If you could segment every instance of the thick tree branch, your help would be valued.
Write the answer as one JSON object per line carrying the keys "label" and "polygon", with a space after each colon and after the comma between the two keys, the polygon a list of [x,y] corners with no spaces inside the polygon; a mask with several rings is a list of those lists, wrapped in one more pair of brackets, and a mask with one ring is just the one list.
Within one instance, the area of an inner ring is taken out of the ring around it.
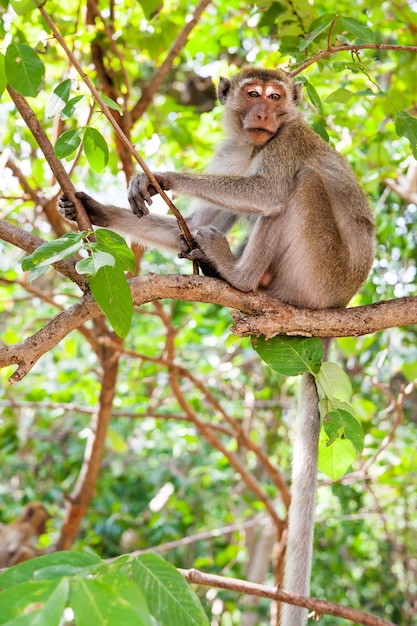
{"label": "thick tree branch", "polygon": [[344,618],[361,625],[366,626],[396,626],[395,624],[384,619],[367,614],[352,608],[343,606],[317,598],[308,598],[301,595],[243,580],[233,579],[212,574],[206,574],[195,569],[185,570],[179,569],[180,572],[189,583],[230,590],[256,596],[289,603],[307,608],[313,611],[318,615],[326,614]]}
{"label": "thick tree branch", "polygon": [[[26,231],[3,220],[0,220],[0,239],[12,244],[30,254],[37,248],[45,242],[45,240]],[[53,263],[53,267],[60,273],[68,278],[80,287],[84,292],[88,290],[88,284],[85,276],[78,274],[75,268],[76,261],[73,258]]]}
{"label": "thick tree branch", "polygon": [[58,550],[70,550],[77,537],[82,519],[94,495],[104,453],[105,443],[108,428],[112,414],[113,402],[116,391],[116,387],[118,368],[120,353],[117,346],[121,346],[121,339],[117,343],[115,337],[115,342],[108,346],[104,346],[100,360],[102,368],[100,396],[90,424],[90,434],[85,449],[83,463],[75,486],[71,494],[67,499],[67,509],[57,546]]}
{"label": "thick tree branch", "polygon": [[[235,335],[263,334],[268,337],[280,334],[303,336],[339,337],[364,335],[392,327],[417,323],[417,297],[407,297],[349,309],[307,310],[280,303],[264,294],[243,293],[217,279],[199,276],[167,275],[151,275],[132,278],[129,282],[135,305],[139,306],[145,303],[166,298],[216,304],[239,310],[232,331]],[[58,315],[43,328],[32,336],[19,343],[5,347],[0,350],[0,368],[17,363],[19,367],[10,378],[11,383],[17,382],[27,374],[43,354],[50,350],[75,328],[100,314],[100,310],[91,295],[87,294],[77,303]]]}

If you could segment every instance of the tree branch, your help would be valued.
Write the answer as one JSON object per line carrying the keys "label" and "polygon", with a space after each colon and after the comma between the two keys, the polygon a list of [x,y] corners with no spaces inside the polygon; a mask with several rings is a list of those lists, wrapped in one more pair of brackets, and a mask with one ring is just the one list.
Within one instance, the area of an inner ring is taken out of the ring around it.
{"label": "tree branch", "polygon": [[[38,8],[46,22],[72,64],[88,88],[104,114],[112,126],[117,136],[121,142],[129,151],[135,159],[149,179],[152,184],[175,216],[186,241],[190,248],[192,248],[192,241],[190,232],[184,219],[172,201],[159,184],[155,177],[142,158],[134,148],[129,139],[118,124],[109,108],[104,101],[88,76],[83,70],[80,64],[67,45],[64,39],[43,6],[41,4]],[[71,201],[73,196],[70,196]]]}
{"label": "tree branch", "polygon": [[371,43],[367,44],[343,44],[335,46],[328,45],[327,49],[319,51],[319,52],[302,63],[295,69],[290,72],[290,76],[294,77],[306,69],[306,68],[324,58],[340,52],[347,51],[355,52],[357,54],[359,50],[373,49],[378,50],[387,50],[408,51],[417,53],[417,46],[400,45],[377,43]]}
{"label": "tree branch", "polygon": [[[262,334],[269,337],[279,334],[301,336],[340,337],[370,334],[387,328],[417,323],[417,297],[406,297],[365,306],[345,309],[312,310],[296,308],[279,302],[262,293],[257,294],[240,292],[224,282],[213,278],[199,276],[167,275],[149,275],[129,279],[135,306],[139,306],[145,303],[166,298],[216,304],[228,307],[250,315],[239,313],[235,314],[235,323],[231,331],[237,335]],[[9,379],[10,383],[18,382],[29,372],[42,355],[53,348],[68,334],[80,325],[100,314],[100,309],[89,293],[77,303],[58,315],[43,328],[32,336],[17,344],[6,346],[0,350],[0,368],[13,364],[18,364],[18,368]]]}
{"label": "tree branch", "polygon": [[316,598],[310,598],[297,594],[255,583],[237,579],[232,579],[212,574],[206,574],[195,569],[185,570],[180,568],[179,571],[189,583],[231,590],[247,594],[284,602],[307,608],[313,611],[318,615],[326,614],[344,618],[361,625],[366,626],[396,626],[395,624],[384,619],[370,615],[354,609]]}
{"label": "tree branch", "polygon": [[[45,242],[45,240],[3,220],[0,220],[0,239],[12,244],[26,252],[31,253],[37,248]],[[75,268],[76,261],[73,258],[53,263],[53,267],[60,273],[68,278],[80,287],[83,292],[88,291],[88,284],[85,276],[78,274]]]}
{"label": "tree branch", "polygon": [[46,160],[61,188],[74,203],[77,213],[77,222],[81,230],[92,230],[90,221],[81,202],[76,198],[74,188],[65,169],[60,161],[56,158],[53,147],[49,139],[30,106],[22,96],[9,85],[7,87],[9,94],[16,106],[25,122],[42,151]]}

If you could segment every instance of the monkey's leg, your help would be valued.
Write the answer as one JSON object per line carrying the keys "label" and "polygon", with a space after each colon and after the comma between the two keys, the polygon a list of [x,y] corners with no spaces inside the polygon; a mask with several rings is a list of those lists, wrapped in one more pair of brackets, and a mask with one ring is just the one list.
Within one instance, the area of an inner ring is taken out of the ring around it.
{"label": "monkey's leg", "polygon": [[[158,248],[179,253],[181,249],[181,242],[179,228],[175,218],[171,216],[163,216],[151,214],[140,217],[136,216],[129,210],[112,206],[106,206],[96,201],[91,197],[83,192],[77,192],[77,196],[81,201],[93,225],[108,228],[135,241]],[[58,202],[60,211],[67,219],[75,220],[75,208],[73,203],[62,195]]]}
{"label": "monkey's leg", "polygon": [[[275,255],[277,246],[277,216],[271,217],[260,217],[256,219],[246,244],[238,259],[232,252],[227,241],[222,232],[212,226],[204,227],[193,233],[200,249],[208,260],[216,269],[223,279],[239,290],[246,292],[255,290],[261,285]],[[199,251],[190,252],[189,258],[198,258]]]}

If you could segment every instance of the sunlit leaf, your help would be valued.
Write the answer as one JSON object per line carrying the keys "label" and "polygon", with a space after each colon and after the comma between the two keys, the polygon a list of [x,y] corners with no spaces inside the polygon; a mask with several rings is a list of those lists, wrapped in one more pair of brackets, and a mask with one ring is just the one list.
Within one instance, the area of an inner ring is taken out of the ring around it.
{"label": "sunlit leaf", "polygon": [[162,9],[163,5],[163,0],[139,0],[139,4],[140,4],[144,12],[146,19],[150,20]]}
{"label": "sunlit leaf", "polygon": [[331,362],[323,362],[316,378],[316,382],[320,397],[335,398],[342,401],[347,401],[350,399],[352,392],[352,388],[350,380],[346,372],[335,363]]}
{"label": "sunlit leaf", "polygon": [[375,42],[375,35],[372,30],[361,22],[353,18],[347,17],[342,17],[341,22],[346,30],[350,33],[354,35],[358,40],[365,42]]}
{"label": "sunlit leaf", "polygon": [[120,115],[123,115],[123,111],[119,104],[109,97],[105,95],[102,94],[101,97],[102,99],[109,108],[118,111]]}
{"label": "sunlit leaf", "polygon": [[73,115],[76,108],[76,106],[79,102],[85,98],[86,97],[82,95],[78,95],[70,99],[66,105],[63,109],[61,113],[61,116],[64,120],[69,118]]}
{"label": "sunlit leaf", "polygon": [[100,228],[95,231],[96,239],[97,243],[96,244],[95,249],[111,254],[116,260],[116,262],[120,265],[120,269],[124,271],[135,271],[135,258],[133,252],[124,239],[118,234],[108,229]]}
{"label": "sunlit leaf", "polygon": [[343,88],[339,88],[333,92],[326,98],[326,102],[331,103],[336,102],[346,104],[355,94],[351,91],[347,89]]}
{"label": "sunlit leaf", "polygon": [[37,8],[41,2],[38,0],[10,0],[10,3],[17,15],[23,15]]}
{"label": "sunlit leaf", "polygon": [[67,158],[74,154],[78,148],[81,142],[81,128],[76,130],[70,130],[65,132],[60,136],[55,144],[54,149],[57,158],[62,159]]}
{"label": "sunlit leaf", "polygon": [[6,88],[7,84],[7,78],[5,68],[5,59],[4,55],[0,53],[0,97]]}
{"label": "sunlit leaf", "polygon": [[86,231],[83,232],[67,233],[57,240],[46,242],[40,246],[30,255],[22,260],[22,269],[25,271],[30,270],[43,265],[48,265],[67,258],[77,253],[83,247],[83,241]]}
{"label": "sunlit leaf", "polygon": [[61,112],[67,104],[71,89],[71,80],[67,79],[61,83],[56,87],[51,95],[48,100],[47,104],[45,108],[45,117],[53,117]]}
{"label": "sunlit leaf", "polygon": [[135,558],[132,568],[133,580],[137,582],[140,587],[147,590],[147,600],[152,614],[160,624],[168,624],[172,626],[209,626],[209,621],[196,594],[175,567],[163,560],[158,554],[148,553]]}
{"label": "sunlit leaf", "polygon": [[133,581],[117,572],[93,579],[78,579],[73,582],[71,590],[70,605],[74,612],[77,626],[103,626],[118,625],[153,626],[148,607],[141,590]]}
{"label": "sunlit leaf", "polygon": [[312,31],[303,39],[300,42],[299,47],[300,51],[304,51],[310,44],[313,41],[326,30],[327,30],[334,20],[335,16],[333,14],[323,21],[323,23],[318,26]]}
{"label": "sunlit leaf", "polygon": [[406,137],[409,141],[415,158],[417,158],[417,118],[411,115],[405,111],[398,111],[395,122],[395,128],[398,135]]}
{"label": "sunlit leaf", "polygon": [[114,256],[108,253],[98,250],[100,251],[93,251],[91,255],[87,258],[80,261],[76,264],[76,269],[79,274],[84,274],[95,275],[101,267],[109,266],[114,267],[116,263]]}
{"label": "sunlit leaf", "polygon": [[84,138],[84,150],[91,168],[96,172],[100,172],[104,169],[108,162],[109,156],[109,152],[107,143],[101,133],[94,128],[89,127],[85,129]]}
{"label": "sunlit leaf", "polygon": [[337,480],[343,476],[352,464],[356,458],[357,454],[351,442],[346,439],[338,439],[332,444],[328,446],[328,438],[322,428],[320,435],[319,444],[319,452],[318,467],[321,472],[333,480]]}
{"label": "sunlit leaf", "polygon": [[11,86],[19,93],[24,96],[35,96],[39,93],[45,72],[45,67],[43,62],[30,46],[24,43],[12,43],[7,47],[5,58],[5,64],[7,79]]}

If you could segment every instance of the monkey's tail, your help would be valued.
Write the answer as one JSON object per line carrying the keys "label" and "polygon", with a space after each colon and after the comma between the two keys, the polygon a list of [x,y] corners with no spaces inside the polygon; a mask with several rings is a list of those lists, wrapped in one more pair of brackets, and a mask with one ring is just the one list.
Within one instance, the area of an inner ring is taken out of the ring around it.
{"label": "monkey's tail", "polygon": [[[283,587],[285,591],[292,592],[308,596],[310,592],[310,582],[312,558],[316,496],[318,444],[320,425],[320,420],[318,408],[318,398],[314,378],[309,374],[304,374],[302,382],[298,412],[295,429],[292,476],[292,498],[289,513],[289,519]],[[305,626],[308,614],[307,609],[284,603],[281,607],[280,626]]]}

